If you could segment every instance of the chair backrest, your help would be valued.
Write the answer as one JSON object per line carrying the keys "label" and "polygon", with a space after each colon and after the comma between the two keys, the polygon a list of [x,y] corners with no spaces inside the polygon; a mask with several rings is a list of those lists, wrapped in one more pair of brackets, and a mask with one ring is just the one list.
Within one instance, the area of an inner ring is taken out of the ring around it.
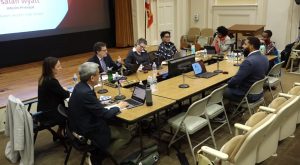
{"label": "chair backrest", "polygon": [[275,120],[277,115],[275,114],[270,114],[263,119],[263,120],[258,123],[249,131],[245,134],[245,139],[238,150],[235,155],[232,155],[232,161],[236,163],[237,164],[244,164],[242,163],[249,164],[255,164],[256,158],[256,150],[258,146],[258,145],[266,134],[266,132],[270,127],[270,126],[274,120]]}
{"label": "chair backrest", "polygon": [[211,95],[207,96],[206,97],[199,100],[190,105],[182,121],[183,122],[187,116],[200,116],[204,114],[205,112],[206,107],[208,100],[210,96]]}
{"label": "chair backrest", "polygon": [[219,103],[223,101],[223,94],[228,85],[229,84],[226,84],[214,90],[210,95],[210,97],[208,101],[208,105]]}
{"label": "chair backrest", "polygon": [[197,36],[200,36],[201,32],[199,28],[195,27],[193,27],[189,29],[187,36],[187,41],[190,42],[194,42],[197,38]]}
{"label": "chair backrest", "polygon": [[245,96],[247,96],[249,94],[259,94],[263,92],[263,88],[264,84],[267,79],[267,77],[264,78],[255,82],[250,88]]}
{"label": "chair backrest", "polygon": [[268,76],[279,77],[280,77],[281,72],[281,68],[284,62],[285,61],[281,62],[273,66],[270,70],[268,74]]}
{"label": "chair backrest", "polygon": [[62,104],[59,104],[58,107],[58,112],[63,116],[67,118],[68,118],[68,111],[66,107]]}
{"label": "chair backrest", "polygon": [[212,37],[214,32],[212,28],[205,28],[201,30],[201,36],[206,37]]}

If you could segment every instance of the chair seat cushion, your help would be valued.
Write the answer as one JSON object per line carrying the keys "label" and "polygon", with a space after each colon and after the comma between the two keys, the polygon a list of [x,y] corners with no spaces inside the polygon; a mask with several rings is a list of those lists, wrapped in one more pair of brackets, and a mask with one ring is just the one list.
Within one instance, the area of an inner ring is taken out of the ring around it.
{"label": "chair seat cushion", "polygon": [[236,154],[239,150],[244,141],[246,136],[244,135],[238,135],[234,137],[224,144],[220,150],[221,152],[226,153],[229,157],[229,162],[233,163],[234,158]]}
{"label": "chair seat cushion", "polygon": [[268,114],[265,112],[261,112],[263,111],[259,112],[258,112],[254,114],[246,121],[245,125],[251,127],[255,126],[255,125],[264,119]]}
{"label": "chair seat cushion", "polygon": [[218,104],[213,104],[206,107],[207,116],[208,115],[209,117],[211,119],[215,117],[221,113],[223,112],[223,106],[222,106]]}
{"label": "chair seat cushion", "polygon": [[276,109],[278,109],[279,106],[283,104],[283,103],[287,101],[287,99],[283,97],[278,97],[276,98],[270,103],[268,107]]}
{"label": "chair seat cushion", "polygon": [[[201,117],[197,116],[187,116],[184,121],[184,123],[189,134],[192,134],[196,132],[207,125],[208,123],[209,122],[205,119]],[[186,112],[183,112],[169,119],[168,122],[171,126],[172,127],[176,129],[180,126],[180,124],[184,117],[185,113]],[[183,126],[181,129],[182,132],[185,132],[185,130]]]}
{"label": "chair seat cushion", "polygon": [[267,85],[273,86],[271,85],[275,85],[275,83],[278,83],[280,81],[279,78],[275,77],[272,77],[268,76],[268,81],[265,81],[269,84]]}
{"label": "chair seat cushion", "polygon": [[300,86],[296,86],[294,87],[287,93],[293,95],[298,95],[296,96],[300,95]]}

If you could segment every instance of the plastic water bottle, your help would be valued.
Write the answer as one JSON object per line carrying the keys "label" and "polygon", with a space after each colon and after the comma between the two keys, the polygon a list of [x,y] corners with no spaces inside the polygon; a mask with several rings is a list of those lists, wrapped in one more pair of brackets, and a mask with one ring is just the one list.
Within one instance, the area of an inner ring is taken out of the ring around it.
{"label": "plastic water bottle", "polygon": [[76,73],[74,73],[73,78],[72,77],[74,84],[74,86],[77,84],[78,78]]}
{"label": "plastic water bottle", "polygon": [[147,78],[147,85],[150,86],[152,85],[152,76],[149,75]]}
{"label": "plastic water bottle", "polygon": [[195,45],[191,45],[191,54],[193,54],[194,56],[195,52]]}
{"label": "plastic water bottle", "polygon": [[141,65],[140,63],[138,70],[138,71],[142,71],[143,67],[142,63]]}
{"label": "plastic water bottle", "polygon": [[156,77],[157,75],[157,67],[155,62],[154,61],[152,67],[153,77]]}
{"label": "plastic water bottle", "polygon": [[265,45],[261,44],[263,45],[260,45],[259,51],[260,49],[261,54],[265,55],[266,51],[266,49]]}
{"label": "plastic water bottle", "polygon": [[207,58],[207,49],[204,49],[204,58]]}

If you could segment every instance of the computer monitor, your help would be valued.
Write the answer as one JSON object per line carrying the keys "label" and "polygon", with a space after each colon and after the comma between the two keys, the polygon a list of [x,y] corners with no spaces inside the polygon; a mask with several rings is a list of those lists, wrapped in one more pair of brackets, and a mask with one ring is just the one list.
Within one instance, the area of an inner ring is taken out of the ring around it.
{"label": "computer monitor", "polygon": [[187,72],[192,71],[192,64],[195,63],[195,55],[188,55],[190,56],[186,56],[168,61],[168,76],[169,78],[172,77],[179,75],[184,72]]}

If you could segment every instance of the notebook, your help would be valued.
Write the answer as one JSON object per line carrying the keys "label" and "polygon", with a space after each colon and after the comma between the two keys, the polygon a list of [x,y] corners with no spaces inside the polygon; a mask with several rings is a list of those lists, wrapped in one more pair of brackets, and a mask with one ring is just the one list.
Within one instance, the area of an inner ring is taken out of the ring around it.
{"label": "notebook", "polygon": [[218,74],[218,73],[211,72],[207,72],[204,64],[201,65],[197,62],[192,64],[193,70],[195,74],[196,77],[205,78],[209,78],[214,76]]}

